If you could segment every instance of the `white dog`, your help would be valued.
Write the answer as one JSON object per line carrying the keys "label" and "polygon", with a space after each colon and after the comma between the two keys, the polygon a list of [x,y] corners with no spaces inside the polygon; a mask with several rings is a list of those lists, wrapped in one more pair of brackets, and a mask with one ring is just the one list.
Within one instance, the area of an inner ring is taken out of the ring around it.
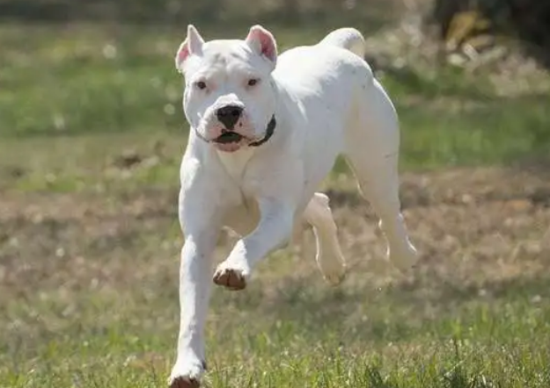
{"label": "white dog", "polygon": [[362,194],[369,200],[380,218],[380,226],[388,240],[388,258],[397,268],[407,268],[415,262],[416,250],[409,241],[398,198],[398,168],[399,132],[397,116],[391,101],[363,58],[365,41],[357,30],[350,28],[336,29],[316,45],[291,49],[278,57],[276,42],[272,34],[260,26],[252,26],[245,40],[216,40],[205,42],[191,24],[177,53],[174,64],[185,76],[184,111],[191,128],[189,140],[182,162],[180,175],[179,218],[185,240],[181,253],[180,286],[180,327],[176,360],[169,382],[171,387],[197,387],[205,368],[204,329],[211,286],[212,255],[221,229],[226,226],[242,236],[226,259],[217,268],[213,276],[213,283],[235,290],[244,289],[254,267],[260,260],[288,242],[295,226],[304,220],[312,226],[316,237],[318,266],[328,282],[338,284],[344,276],[345,266],[327,196],[315,191],[331,169],[339,153],[345,157],[353,170]]}

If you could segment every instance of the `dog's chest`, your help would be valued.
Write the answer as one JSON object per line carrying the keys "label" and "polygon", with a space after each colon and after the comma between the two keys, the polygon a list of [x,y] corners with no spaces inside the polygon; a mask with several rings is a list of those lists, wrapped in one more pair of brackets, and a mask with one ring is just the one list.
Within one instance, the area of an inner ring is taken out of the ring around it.
{"label": "dog's chest", "polygon": [[230,228],[239,234],[244,235],[250,233],[256,226],[259,220],[259,212],[256,200],[246,193],[245,189],[246,170],[254,151],[246,149],[238,152],[229,154],[221,152],[218,154],[221,162],[227,175],[228,181],[225,187],[226,191],[227,209],[224,219],[224,225]]}
{"label": "dog's chest", "polygon": [[226,172],[229,176],[232,181],[241,187],[243,181],[246,170],[247,165],[252,157],[254,152],[254,149],[244,149],[234,153],[229,153],[217,151],[220,160]]}

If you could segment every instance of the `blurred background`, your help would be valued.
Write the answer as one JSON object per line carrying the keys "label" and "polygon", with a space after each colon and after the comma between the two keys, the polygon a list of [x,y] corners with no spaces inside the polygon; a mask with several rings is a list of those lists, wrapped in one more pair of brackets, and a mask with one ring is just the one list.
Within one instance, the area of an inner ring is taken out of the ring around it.
{"label": "blurred background", "polygon": [[[350,268],[346,281],[335,290],[324,283],[315,265],[312,232],[304,231],[301,244],[274,254],[259,266],[246,292],[232,293],[214,289],[207,331],[207,353],[210,369],[206,386],[303,387],[549,387],[550,293],[550,2],[538,0],[156,0],[0,0],[0,387],[162,387],[174,357],[178,321],[177,280],[179,251],[183,242],[177,221],[178,168],[189,130],[181,109],[182,80],[172,61],[189,23],[196,25],[205,39],[246,37],[250,25],[260,23],[274,33],[281,51],[296,45],[316,43],[334,28],[348,25],[360,29],[368,42],[366,58],[396,104],[402,125],[401,198],[412,238],[422,255],[417,268],[401,274],[382,264],[385,248],[373,211],[358,195],[347,165],[340,159],[322,187],[329,194]],[[236,238],[223,235],[216,260],[224,259]]]}

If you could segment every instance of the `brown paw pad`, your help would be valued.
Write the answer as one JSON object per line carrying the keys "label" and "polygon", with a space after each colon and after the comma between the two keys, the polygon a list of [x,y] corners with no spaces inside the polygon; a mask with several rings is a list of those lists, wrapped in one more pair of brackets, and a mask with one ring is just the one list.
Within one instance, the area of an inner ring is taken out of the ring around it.
{"label": "brown paw pad", "polygon": [[213,280],[215,284],[226,287],[231,290],[243,290],[246,286],[246,281],[243,275],[235,270],[229,269],[225,269],[225,270],[217,272],[214,276]]}
{"label": "brown paw pad", "polygon": [[325,280],[329,283],[329,285],[334,287],[338,286],[344,281],[346,277],[346,273],[344,271],[344,273],[337,275],[325,276]]}
{"label": "brown paw pad", "polygon": [[200,384],[197,380],[193,379],[188,379],[181,377],[174,379],[170,385],[170,388],[199,388]]}

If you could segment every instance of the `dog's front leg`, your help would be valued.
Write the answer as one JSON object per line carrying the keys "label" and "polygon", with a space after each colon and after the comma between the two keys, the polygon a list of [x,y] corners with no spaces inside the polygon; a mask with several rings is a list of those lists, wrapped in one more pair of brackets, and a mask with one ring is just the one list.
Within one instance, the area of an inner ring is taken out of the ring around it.
{"label": "dog's front leg", "polygon": [[209,301],[211,285],[210,279],[212,266],[212,259],[220,228],[212,204],[202,203],[207,200],[208,196],[197,190],[192,192],[181,190],[180,195],[180,220],[185,237],[185,241],[181,253],[179,280],[180,322],[177,349],[177,359],[172,371],[169,382],[171,388],[191,388],[198,387],[200,378],[205,370],[204,329]]}
{"label": "dog's front leg", "polygon": [[292,201],[270,198],[263,198],[258,201],[260,212],[260,220],[255,230],[251,233],[238,241],[235,245],[227,259],[218,266],[214,276],[214,283],[228,288],[234,290],[240,290],[246,288],[246,282],[254,265],[264,257],[274,250],[284,245],[288,240],[292,234],[295,210]]}

